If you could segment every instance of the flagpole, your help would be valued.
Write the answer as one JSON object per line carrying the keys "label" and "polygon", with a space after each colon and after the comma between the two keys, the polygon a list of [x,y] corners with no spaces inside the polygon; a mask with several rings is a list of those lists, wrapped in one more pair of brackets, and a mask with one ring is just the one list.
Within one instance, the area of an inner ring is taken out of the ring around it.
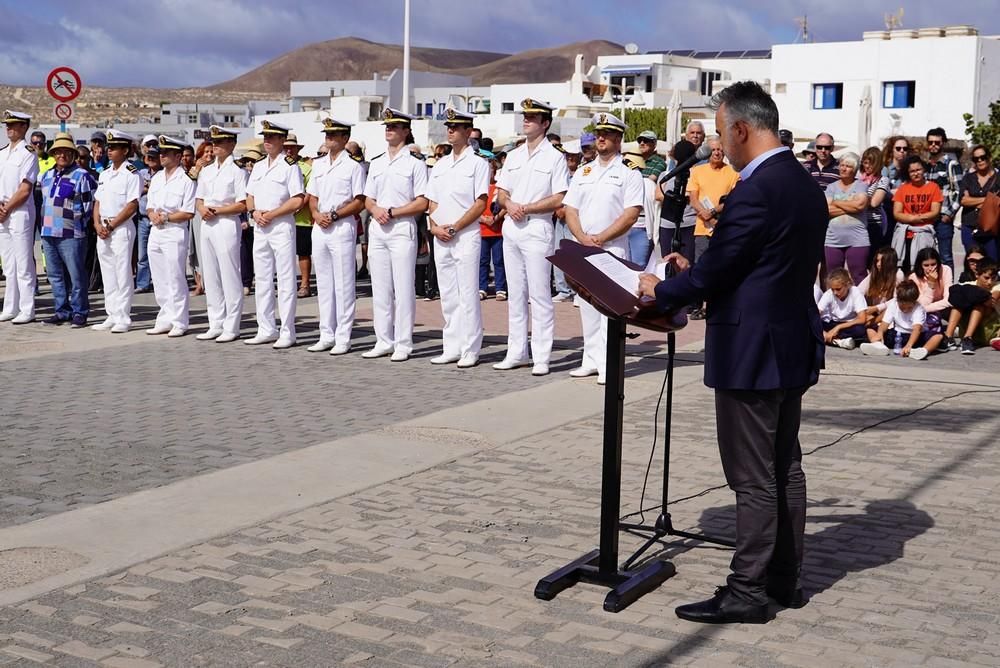
{"label": "flagpole", "polygon": [[410,114],[409,101],[410,56],[410,0],[404,0],[404,32],[403,55],[403,90],[400,110],[404,113]]}

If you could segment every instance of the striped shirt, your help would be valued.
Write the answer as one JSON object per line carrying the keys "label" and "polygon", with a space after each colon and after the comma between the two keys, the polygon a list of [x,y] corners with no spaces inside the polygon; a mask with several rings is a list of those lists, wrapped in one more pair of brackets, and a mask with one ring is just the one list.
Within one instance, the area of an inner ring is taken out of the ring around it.
{"label": "striped shirt", "polygon": [[40,185],[43,199],[42,208],[43,217],[41,235],[46,237],[69,238],[85,238],[87,225],[92,214],[96,181],[90,173],[74,164],[67,171],[61,172],[56,168],[49,169],[41,178]]}

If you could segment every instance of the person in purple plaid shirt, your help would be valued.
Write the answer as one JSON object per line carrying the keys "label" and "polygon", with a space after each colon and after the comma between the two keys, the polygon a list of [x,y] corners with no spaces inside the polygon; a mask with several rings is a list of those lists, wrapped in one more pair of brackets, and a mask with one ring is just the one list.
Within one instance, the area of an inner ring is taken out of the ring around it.
{"label": "person in purple plaid shirt", "polygon": [[77,150],[73,137],[67,133],[58,133],[50,150],[56,161],[55,167],[47,171],[39,181],[42,194],[42,218],[41,241],[47,264],[47,272],[54,299],[54,314],[43,323],[57,325],[70,320],[73,328],[85,327],[89,312],[88,285],[85,267],[86,239],[86,227],[91,219],[96,181],[90,173],[76,164]]}

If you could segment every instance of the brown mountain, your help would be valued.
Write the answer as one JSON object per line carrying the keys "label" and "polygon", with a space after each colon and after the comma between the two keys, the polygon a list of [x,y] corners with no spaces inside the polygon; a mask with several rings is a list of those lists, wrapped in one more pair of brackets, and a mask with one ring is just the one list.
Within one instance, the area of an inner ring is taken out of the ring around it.
{"label": "brown mountain", "polygon": [[[358,80],[371,78],[375,72],[386,75],[402,65],[402,46],[382,44],[358,38],[348,37],[308,45],[280,56],[234,79],[208,87],[212,89],[238,91],[288,92],[290,81]],[[586,63],[593,64],[597,56],[623,53],[622,47],[609,41],[597,40],[575,43],[553,48],[531,50],[512,55],[487,52],[418,47],[411,48],[411,70],[445,72],[470,76],[476,85],[556,82],[568,80],[573,73],[574,59],[579,52],[584,54]]]}
{"label": "brown mountain", "polygon": [[[236,78],[210,87],[222,90],[288,92],[290,81],[358,80],[371,78],[374,73],[386,74],[402,66],[403,51],[401,46],[381,44],[358,38],[348,37],[308,45],[282,55]],[[411,52],[411,69],[418,71],[451,71],[458,68],[472,68],[506,58],[508,54],[418,47],[412,47]]]}

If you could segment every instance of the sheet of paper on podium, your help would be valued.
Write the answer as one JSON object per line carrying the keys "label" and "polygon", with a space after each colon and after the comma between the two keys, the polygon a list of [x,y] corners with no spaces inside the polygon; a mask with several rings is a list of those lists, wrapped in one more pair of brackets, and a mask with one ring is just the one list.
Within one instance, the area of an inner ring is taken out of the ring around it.
{"label": "sheet of paper on podium", "polygon": [[615,257],[607,253],[587,256],[586,260],[603,274],[632,295],[637,295],[638,291],[640,273],[626,266]]}

